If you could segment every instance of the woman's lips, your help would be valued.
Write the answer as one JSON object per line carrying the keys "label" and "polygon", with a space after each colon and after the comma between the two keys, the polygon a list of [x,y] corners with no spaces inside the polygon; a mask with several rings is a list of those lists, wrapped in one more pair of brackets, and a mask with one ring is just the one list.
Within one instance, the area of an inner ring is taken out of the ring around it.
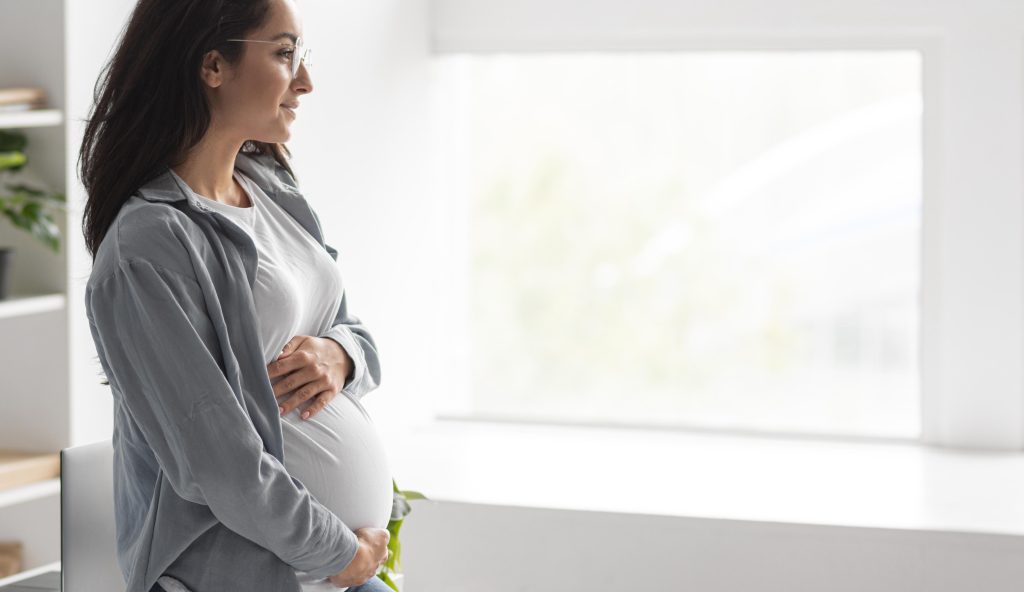
{"label": "woman's lips", "polygon": [[292,115],[292,117],[296,117],[296,114],[295,109],[287,106],[282,105],[283,110],[284,109]]}

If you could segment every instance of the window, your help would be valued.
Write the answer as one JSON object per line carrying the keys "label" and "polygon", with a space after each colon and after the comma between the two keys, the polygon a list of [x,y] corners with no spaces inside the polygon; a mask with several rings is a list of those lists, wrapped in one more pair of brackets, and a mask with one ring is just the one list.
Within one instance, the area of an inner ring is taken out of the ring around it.
{"label": "window", "polygon": [[918,338],[922,188],[922,60],[917,50],[867,51],[719,51],[447,55],[437,58],[446,136],[446,180],[465,225],[455,247],[464,250],[466,353],[466,391],[445,409],[446,415],[614,424],[706,427],[916,439],[920,433]]}

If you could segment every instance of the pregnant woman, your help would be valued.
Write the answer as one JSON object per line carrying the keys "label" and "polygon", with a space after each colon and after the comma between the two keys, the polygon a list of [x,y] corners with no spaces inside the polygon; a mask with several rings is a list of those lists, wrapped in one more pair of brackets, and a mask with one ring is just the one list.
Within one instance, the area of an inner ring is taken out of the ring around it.
{"label": "pregnant woman", "polygon": [[349,589],[360,592],[390,590],[375,575],[386,558],[393,489],[384,448],[360,399],[381,383],[376,343],[357,317],[350,315],[333,248],[324,242],[319,218],[300,193],[284,145],[301,96],[313,90],[299,19],[293,0],[139,0],[100,82],[80,153],[81,178],[88,194],[82,230],[94,264],[85,291],[86,310],[99,359],[114,396],[114,477],[118,559],[129,592],[310,591]]}

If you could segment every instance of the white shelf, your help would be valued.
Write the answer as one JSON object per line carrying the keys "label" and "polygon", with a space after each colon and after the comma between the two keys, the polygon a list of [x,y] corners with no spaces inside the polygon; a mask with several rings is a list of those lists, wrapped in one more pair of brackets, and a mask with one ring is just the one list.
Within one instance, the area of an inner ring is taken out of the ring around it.
{"label": "white shelf", "polygon": [[9,128],[21,128],[55,126],[63,124],[63,114],[61,110],[55,109],[39,109],[35,110],[4,112],[0,112],[0,129]]}
{"label": "white shelf", "polygon": [[0,509],[25,502],[34,500],[53,495],[59,494],[60,490],[60,477],[50,479],[6,490],[0,491]]}
{"label": "white shelf", "polygon": [[[61,571],[61,562],[57,561],[14,574],[5,578],[0,578],[0,586],[12,585],[17,583],[42,574]],[[46,592],[43,588],[38,592]]]}
{"label": "white shelf", "polygon": [[0,300],[0,319],[16,317],[44,312],[57,311],[63,310],[67,299],[63,293],[54,293],[52,294],[28,295],[13,295],[4,300]]}

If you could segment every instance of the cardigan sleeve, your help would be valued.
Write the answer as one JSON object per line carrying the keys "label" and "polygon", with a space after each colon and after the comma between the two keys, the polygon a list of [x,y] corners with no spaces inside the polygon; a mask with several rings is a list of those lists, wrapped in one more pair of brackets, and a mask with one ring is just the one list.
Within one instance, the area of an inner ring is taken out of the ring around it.
{"label": "cardigan sleeve", "polygon": [[164,477],[179,496],[194,503],[207,505],[216,518],[231,530],[276,554],[283,561],[315,577],[327,577],[345,570],[358,551],[358,537],[338,517],[314,499],[299,481],[292,478],[278,459],[266,451],[259,434],[223,372],[219,339],[206,307],[203,291],[194,279],[140,259],[121,260],[112,273],[86,288],[86,308],[92,334],[106,378],[151,448]]}
{"label": "cardigan sleeve", "polygon": [[[380,385],[381,373],[377,346],[370,332],[359,318],[349,313],[347,306],[347,296],[343,288],[342,297],[332,325],[321,337],[330,338],[343,347],[353,362],[353,373],[343,387],[342,392],[357,400]],[[329,245],[324,246],[336,262],[338,251]]]}

